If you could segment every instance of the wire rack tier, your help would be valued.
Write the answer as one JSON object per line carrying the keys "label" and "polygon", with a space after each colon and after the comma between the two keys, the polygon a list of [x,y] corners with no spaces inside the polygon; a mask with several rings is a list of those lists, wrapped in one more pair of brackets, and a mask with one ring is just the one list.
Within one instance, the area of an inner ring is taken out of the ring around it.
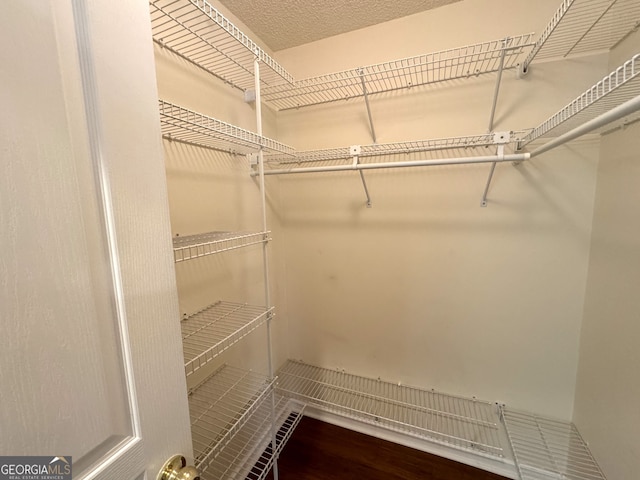
{"label": "wire rack tier", "polygon": [[575,426],[568,422],[547,418],[529,413],[515,411],[502,407],[501,414],[512,449],[517,470],[520,480],[549,480],[553,479],[574,480],[605,480],[605,478]]}
{"label": "wire rack tier", "polygon": [[439,393],[344,373],[289,360],[279,372],[276,391],[327,411],[431,441],[493,458],[503,458],[503,451],[499,437],[499,418],[494,404]]}
{"label": "wire rack tier", "polygon": [[189,392],[189,404],[195,464],[197,468],[205,469],[211,460],[220,454],[220,453],[260,407],[271,391],[274,383],[263,375],[229,366],[223,365],[203,382]]}
{"label": "wire rack tier", "polygon": [[181,325],[186,375],[188,377],[208,363],[227,349],[265,323],[268,319],[273,317],[274,307],[268,308],[240,303],[226,302],[219,301],[183,319]]}
{"label": "wire rack tier", "polygon": [[293,154],[293,148],[284,144],[233,125],[168,102],[160,100],[159,105],[162,135],[166,139],[179,141],[199,146],[236,153],[251,153],[262,149],[266,152],[276,152],[288,154]]}
{"label": "wire rack tier", "polygon": [[[403,155],[432,151],[451,150],[464,150],[495,145],[493,134],[480,134],[480,135],[399,142],[363,145],[359,146],[360,150],[357,155],[363,162],[369,157]],[[350,146],[326,149],[322,149],[296,152],[294,156],[288,156],[273,154],[265,156],[265,168],[278,168],[288,165],[296,165],[308,163],[344,160],[350,161],[354,155]]]}
{"label": "wire rack tier", "polygon": [[275,453],[273,448],[272,425],[273,418],[271,396],[261,403],[245,424],[227,445],[201,472],[201,479],[206,480],[232,479],[237,480],[263,480],[271,469],[275,460],[282,451],[290,437],[302,418],[305,406],[301,403],[275,394],[275,419],[276,441]]}
{"label": "wire rack tier", "polygon": [[536,43],[533,49],[523,63],[523,68],[527,68],[534,59],[561,57],[611,49],[631,32],[640,25],[640,3],[636,0],[563,0],[558,9]]}
{"label": "wire rack tier", "polygon": [[254,88],[254,59],[258,59],[269,68],[261,69],[260,79],[266,85],[293,81],[291,75],[243,32],[205,0],[150,0],[150,6],[152,33],[155,42],[224,81],[242,90]]}
{"label": "wire rack tier", "polygon": [[519,142],[520,148],[541,137],[558,136],[569,131],[578,126],[640,95],[640,54],[637,54],[604,78],[534,129]]}
{"label": "wire rack tier", "polygon": [[504,51],[504,61],[503,68],[510,68],[516,65],[522,53],[532,44],[533,33],[517,36],[386,62],[296,81],[292,84],[271,85],[262,90],[262,99],[278,109],[283,110],[343,100],[370,94],[375,94],[478,75],[496,71],[500,68],[501,58]]}
{"label": "wire rack tier", "polygon": [[174,261],[177,263],[201,257],[224,252],[245,247],[256,244],[261,244],[270,240],[270,231],[262,232],[234,232],[217,231],[193,235],[174,237],[173,239]]}

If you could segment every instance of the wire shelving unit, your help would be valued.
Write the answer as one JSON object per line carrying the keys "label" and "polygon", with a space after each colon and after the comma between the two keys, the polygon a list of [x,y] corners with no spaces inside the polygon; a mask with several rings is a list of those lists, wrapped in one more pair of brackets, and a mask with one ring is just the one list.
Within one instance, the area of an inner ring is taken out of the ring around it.
{"label": "wire shelving unit", "polygon": [[575,426],[571,423],[539,416],[533,414],[514,411],[501,406],[501,417],[504,423],[511,446],[520,480],[549,480],[553,479],[574,480],[605,480],[604,475],[598,466],[584,441]]}
{"label": "wire shelving unit", "polygon": [[516,65],[522,53],[533,44],[533,33],[506,38],[392,61],[343,71],[296,81],[292,84],[271,85],[263,89],[262,98],[277,109],[284,110],[360,97],[366,94],[375,94],[451,80],[475,76],[500,70],[501,59],[504,51],[504,61],[503,68],[510,68]]}
{"label": "wire shelving unit", "polygon": [[409,435],[493,458],[503,458],[503,451],[499,436],[499,418],[494,404],[386,382],[327,369],[289,360],[278,373],[277,392],[305,402],[321,409]]}
{"label": "wire shelving unit", "polygon": [[206,0],[150,0],[150,8],[152,35],[155,42],[215,76],[241,90],[246,90],[254,87],[253,61],[257,58],[266,66],[259,79],[266,85],[293,81],[291,75],[261,48]]}
{"label": "wire shelving unit", "polygon": [[270,241],[270,231],[264,232],[233,232],[217,231],[193,235],[173,237],[174,261],[177,263],[214,254],[220,253]]}
{"label": "wire shelving unit", "polygon": [[586,91],[522,138],[519,144],[520,148],[541,137],[559,136],[592,119],[640,95],[640,54],[637,54]]}
{"label": "wire shelving unit", "polygon": [[275,152],[293,154],[294,148],[250,131],[165,101],[159,100],[159,106],[161,121],[161,128],[163,137],[169,140],[175,140],[203,147],[235,153],[251,153],[262,149],[266,152]]}
{"label": "wire shelving unit", "polygon": [[607,50],[612,48],[640,25],[640,3],[636,0],[563,0],[560,6],[543,32],[532,50],[523,63],[523,69],[527,69],[532,60],[556,57],[564,57],[602,50]]}
{"label": "wire shelving unit", "polygon": [[294,400],[276,395],[275,404],[276,446],[274,451],[272,438],[270,434],[270,427],[273,420],[271,403],[269,399],[262,401],[248,420],[221,452],[210,461],[206,467],[201,469],[201,479],[206,480],[232,479],[237,480],[261,480],[265,478],[298,424],[302,418],[305,405]]}
{"label": "wire shelving unit", "polygon": [[274,316],[273,307],[268,308],[240,303],[226,302],[219,301],[185,318],[181,323],[186,376],[188,377],[233,345],[262,325],[270,318]]}

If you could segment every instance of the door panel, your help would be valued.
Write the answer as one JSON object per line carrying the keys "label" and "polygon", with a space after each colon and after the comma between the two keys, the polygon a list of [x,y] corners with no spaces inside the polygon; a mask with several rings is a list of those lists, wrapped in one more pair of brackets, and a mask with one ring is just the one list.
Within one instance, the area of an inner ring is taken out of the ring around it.
{"label": "door panel", "polygon": [[3,387],[0,391],[0,455],[73,455],[74,478],[135,478],[147,472],[152,479],[167,457],[178,452],[191,456],[189,425],[163,167],[148,10],[144,2],[32,1],[8,2],[0,20],[0,36],[3,46],[0,64],[0,101],[4,111],[0,118],[0,249],[0,307],[3,336],[0,365]]}

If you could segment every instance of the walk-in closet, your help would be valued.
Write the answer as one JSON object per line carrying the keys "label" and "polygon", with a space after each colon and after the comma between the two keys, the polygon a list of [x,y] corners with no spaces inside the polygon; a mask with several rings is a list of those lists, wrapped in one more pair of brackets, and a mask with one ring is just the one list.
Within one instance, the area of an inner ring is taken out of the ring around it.
{"label": "walk-in closet", "polygon": [[[450,0],[398,3],[397,8],[376,1],[332,2],[213,0],[152,0],[117,6],[79,1],[12,6],[5,31],[9,47],[25,51],[6,60],[7,100],[14,123],[5,121],[7,170],[2,188],[5,250],[3,299],[11,318],[29,318],[20,331],[11,332],[3,363],[31,365],[21,334],[47,364],[84,374],[67,381],[80,392],[72,403],[54,402],[41,409],[32,379],[40,375],[38,367],[9,368],[12,392],[3,415],[20,454],[46,455],[51,444],[73,454],[81,478],[181,478],[256,480],[284,478],[311,432],[286,457],[287,445],[304,419],[305,432],[350,430],[479,469],[511,479],[632,480],[638,475],[640,287],[640,0]],[[22,418],[47,418],[48,432],[60,428],[68,404],[77,429],[89,418],[99,418],[82,439],[47,443],[42,435],[24,436]],[[69,344],[86,347],[42,346],[65,329],[75,330],[80,316],[92,319]],[[66,322],[64,328],[24,309],[24,302]],[[48,60],[38,69],[29,58],[41,50]],[[53,256],[42,248],[44,237],[58,245]],[[25,168],[35,157],[40,162],[35,177]],[[35,125],[43,134],[41,143],[31,144]],[[65,164],[65,175],[48,167]],[[66,285],[56,298],[52,285]],[[92,286],[79,294],[75,283]],[[51,267],[37,274],[39,262]],[[28,257],[26,269],[15,262]]]}

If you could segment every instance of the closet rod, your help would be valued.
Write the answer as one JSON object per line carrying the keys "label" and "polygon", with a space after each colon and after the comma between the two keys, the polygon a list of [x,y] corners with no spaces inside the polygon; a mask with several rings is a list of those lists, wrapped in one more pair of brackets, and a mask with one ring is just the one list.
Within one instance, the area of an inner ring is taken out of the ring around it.
{"label": "closet rod", "polygon": [[534,157],[574,139],[591,132],[612,122],[619,120],[628,115],[640,110],[640,94],[622,104],[592,119],[562,135],[554,139],[535,149],[531,153],[531,157]]}
{"label": "closet rod", "polygon": [[[360,164],[362,163],[346,165],[281,169],[268,170],[264,171],[264,175],[328,172],[339,171],[365,170],[391,168],[429,166],[452,165],[500,162],[521,162],[530,158],[530,154],[526,152],[523,153],[511,154],[500,156],[494,155],[471,157],[463,157],[447,159],[409,161],[395,162],[387,162]],[[252,172],[251,176],[257,176],[258,172]]]}

